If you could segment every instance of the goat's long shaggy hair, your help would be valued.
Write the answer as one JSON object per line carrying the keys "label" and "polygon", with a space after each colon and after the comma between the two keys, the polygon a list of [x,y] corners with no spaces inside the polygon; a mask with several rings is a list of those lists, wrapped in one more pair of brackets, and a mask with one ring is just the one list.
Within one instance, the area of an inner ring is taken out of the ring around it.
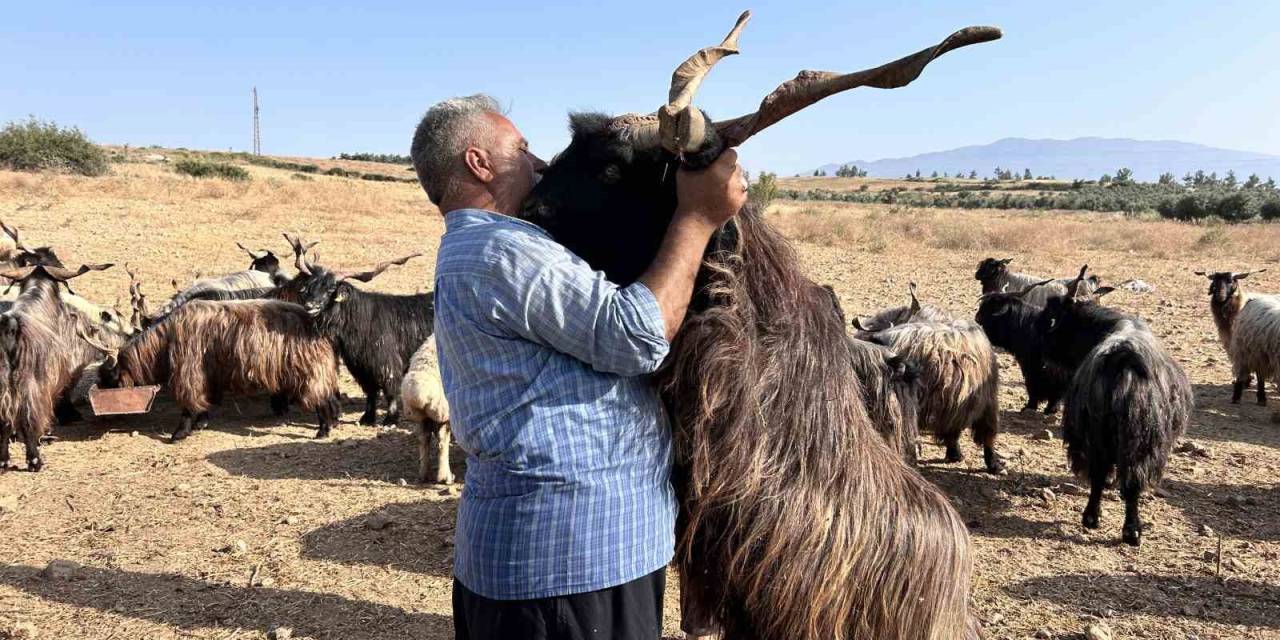
{"label": "goat's long shaggy hair", "polygon": [[[1170,452],[1189,422],[1192,405],[1191,388],[1183,370],[1157,342],[1146,325],[1137,319],[1108,316],[1098,312],[1094,321],[1111,323],[1110,332],[1084,357],[1075,373],[1067,395],[1063,421],[1063,433],[1072,472],[1087,478],[1090,461],[1117,465],[1117,479],[1120,486],[1132,483],[1144,490],[1160,480]],[[1098,307],[1095,311],[1107,311],[1119,316],[1118,312]]]}
{"label": "goat's long shaggy hair", "polygon": [[251,269],[222,276],[205,278],[198,280],[171,298],[157,313],[157,318],[163,318],[188,302],[194,300],[247,299],[240,297],[231,297],[228,293],[255,289],[263,294],[252,297],[263,297],[273,288],[283,283],[286,278],[281,273],[273,274]]}
{"label": "goat's long shaggy hair", "polygon": [[890,640],[949,640],[977,636],[977,626],[967,615],[971,559],[967,529],[945,497],[899,457],[873,430],[856,381],[849,375],[850,355],[847,339],[826,291],[803,277],[793,248],[749,206],[736,220],[736,233],[708,256],[696,311],[687,318],[661,374],[662,395],[673,412],[681,513],[676,559],[697,610],[712,612],[723,628],[723,637],[774,640],[876,638]]}
{"label": "goat's long shaggy hair", "polygon": [[1047,360],[1045,353],[1045,339],[1035,326],[1044,308],[1025,301],[1018,294],[1000,293],[984,294],[975,318],[981,326],[992,344],[1007,351],[1014,357],[1022,372],[1028,396],[1028,402],[1024,410],[1035,410],[1041,401],[1047,402],[1046,413],[1054,413],[1067,388],[1070,378],[1069,373],[1061,367]]}
{"label": "goat's long shaggy hair", "polygon": [[[388,411],[385,424],[395,424],[399,419],[400,404],[399,396],[402,379],[414,354],[432,334],[434,327],[434,294],[398,295],[361,290],[349,282],[340,280],[334,273],[318,265],[311,265],[311,274],[307,276],[299,294],[302,303],[313,315],[319,330],[333,342],[348,370],[367,395],[366,415],[370,421],[374,418],[379,391],[388,398]],[[281,290],[294,289],[290,285]]]}
{"label": "goat's long shaggy hair", "polygon": [[915,464],[917,458],[918,426],[920,400],[925,391],[920,376],[920,369],[917,363],[884,346],[861,340],[851,340],[849,344],[853,373],[863,395],[865,407],[874,427],[897,452],[910,464]]}
{"label": "goat's long shaggy hair", "polygon": [[998,433],[999,423],[998,393],[999,371],[996,355],[982,328],[969,321],[955,321],[951,323],[908,323],[874,334],[875,341],[916,362],[920,365],[922,384],[928,391],[921,400],[919,415],[922,430],[933,434],[940,443],[954,445],[966,428],[971,428],[974,442],[985,447],[993,447]]}
{"label": "goat's long shaggy hair", "polygon": [[113,376],[119,386],[127,387],[154,384],[166,384],[181,408],[199,414],[209,410],[224,393],[249,393],[261,391],[287,396],[309,410],[321,408],[338,396],[337,357],[331,344],[315,327],[303,307],[282,301],[264,300],[213,302],[196,300],[183,305],[157,324],[132,339],[119,353]]}
{"label": "goat's long shaggy hair", "polygon": [[[84,368],[97,359],[97,352],[80,338],[81,333],[94,331],[93,319],[78,314],[62,300],[56,283],[50,280],[37,280],[27,284],[12,306],[0,316],[0,443],[6,463],[8,443],[14,432],[26,441],[28,462],[39,466],[38,447],[39,439],[48,433],[54,419],[55,403],[75,384]],[[122,342],[124,337],[106,329],[99,334]]]}
{"label": "goat's long shaggy hair", "polygon": [[1233,366],[1236,381],[1244,380],[1251,372],[1259,376],[1259,385],[1265,387],[1265,380],[1280,371],[1280,296],[1255,295],[1237,297],[1245,299],[1234,319],[1229,333],[1228,353]]}

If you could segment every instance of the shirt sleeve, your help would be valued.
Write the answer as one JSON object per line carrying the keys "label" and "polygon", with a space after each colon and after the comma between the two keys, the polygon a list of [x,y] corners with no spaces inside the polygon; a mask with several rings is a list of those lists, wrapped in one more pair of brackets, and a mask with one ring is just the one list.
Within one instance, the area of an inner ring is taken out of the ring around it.
{"label": "shirt sleeve", "polygon": [[499,284],[495,297],[497,319],[508,329],[527,339],[544,344],[584,362],[597,371],[627,376],[651,373],[661,364],[669,349],[662,312],[654,295],[647,286],[638,281],[626,287],[619,287],[571,253],[565,252],[552,255],[524,256],[524,264],[508,272],[504,283]]}

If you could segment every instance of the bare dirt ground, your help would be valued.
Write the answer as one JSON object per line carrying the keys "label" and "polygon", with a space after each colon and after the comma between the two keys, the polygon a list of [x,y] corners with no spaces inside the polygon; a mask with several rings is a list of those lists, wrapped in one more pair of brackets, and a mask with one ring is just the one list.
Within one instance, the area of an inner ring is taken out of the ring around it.
{"label": "bare dirt ground", "polygon": [[[1142,506],[1150,526],[1140,550],[1118,544],[1123,507],[1113,496],[1104,503],[1103,528],[1091,533],[1079,527],[1083,484],[1067,475],[1063,450],[1054,420],[1017,414],[1025,398],[1017,368],[1003,355],[1001,450],[1011,461],[1008,477],[987,476],[975,447],[961,465],[942,465],[940,448],[928,447],[922,472],[944,488],[969,523],[977,553],[973,602],[994,638],[1082,638],[1087,624],[1105,623],[1117,638],[1280,638],[1280,429],[1268,407],[1229,404],[1230,370],[1207,313],[1206,282],[1190,270],[1276,266],[1280,227],[1259,225],[1219,228],[1088,214],[1016,214],[788,202],[774,207],[772,218],[794,238],[815,281],[832,283],[850,313],[903,303],[908,280],[919,282],[923,298],[967,316],[976,306],[975,264],[988,255],[1015,256],[1015,266],[1037,273],[1066,276],[1085,262],[1112,282],[1136,276],[1158,288],[1155,294],[1115,293],[1108,303],[1142,314],[1192,377],[1198,405],[1188,437],[1207,453],[1174,455],[1162,491]],[[241,398],[220,408],[207,429],[174,446],[165,440],[178,415],[163,395],[152,414],[57,428],[44,472],[0,474],[0,539],[7,541],[0,571],[0,637],[32,631],[40,638],[262,638],[276,625],[291,627],[296,638],[452,638],[449,592],[456,490],[411,485],[417,455],[411,432],[358,426],[360,392],[348,379],[345,418],[329,440],[312,440],[315,418],[295,411],[283,419],[272,418],[265,398]],[[232,242],[284,251],[283,229],[321,238],[320,259],[336,266],[359,266],[418,250],[426,256],[383,275],[370,286],[395,293],[429,288],[442,222],[416,186],[320,176],[301,181],[282,171],[249,166],[253,181],[242,183],[181,178],[162,165],[124,164],[98,179],[0,172],[0,218],[21,228],[31,244],[53,244],[68,261],[134,263],[153,301],[170,294],[169,280],[241,269],[248,262]],[[127,277],[119,268],[78,279],[79,292],[104,304],[127,295]],[[1248,280],[1253,289],[1280,291],[1280,272]],[[668,592],[666,631],[677,634],[674,578]],[[455,473],[464,473],[461,452],[455,451]]]}

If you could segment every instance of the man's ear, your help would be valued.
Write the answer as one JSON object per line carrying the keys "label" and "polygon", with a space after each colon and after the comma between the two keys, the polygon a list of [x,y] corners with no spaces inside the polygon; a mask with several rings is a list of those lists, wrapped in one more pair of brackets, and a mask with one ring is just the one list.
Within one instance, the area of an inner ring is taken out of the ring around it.
{"label": "man's ear", "polygon": [[487,184],[495,178],[495,172],[491,157],[487,151],[478,147],[473,146],[466,149],[464,153],[464,162],[470,173],[479,181]]}

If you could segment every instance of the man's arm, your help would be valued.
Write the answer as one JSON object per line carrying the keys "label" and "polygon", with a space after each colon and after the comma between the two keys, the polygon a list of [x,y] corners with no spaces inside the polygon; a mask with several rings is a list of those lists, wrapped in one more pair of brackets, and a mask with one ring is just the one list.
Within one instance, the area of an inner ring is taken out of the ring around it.
{"label": "man's arm", "polygon": [[695,279],[708,243],[713,232],[736,214],[745,205],[747,194],[735,151],[729,148],[707,169],[696,172],[681,170],[677,175],[677,208],[656,258],[639,279],[654,294],[662,313],[667,341],[674,339],[682,323],[692,296]]}

